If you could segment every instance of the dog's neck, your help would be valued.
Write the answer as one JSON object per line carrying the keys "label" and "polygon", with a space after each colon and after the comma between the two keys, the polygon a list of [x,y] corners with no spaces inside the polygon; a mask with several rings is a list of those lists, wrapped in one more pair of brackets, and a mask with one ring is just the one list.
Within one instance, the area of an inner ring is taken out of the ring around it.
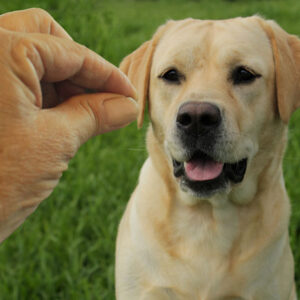
{"label": "dog's neck", "polygon": [[[261,169],[255,171],[257,175],[244,185],[248,192],[244,190],[242,184],[237,188],[226,194],[219,195],[209,200],[191,201],[189,206],[187,198],[192,197],[181,190],[173,177],[172,168],[166,157],[162,144],[154,134],[150,125],[147,137],[147,144],[150,155],[151,162],[159,177],[168,197],[157,200],[164,202],[165,215],[166,221],[163,227],[165,232],[171,233],[168,237],[169,249],[178,253],[186,250],[178,249],[174,246],[179,239],[184,238],[188,243],[178,243],[178,245],[184,245],[190,249],[198,249],[199,245],[206,244],[210,250],[217,247],[227,255],[232,251],[242,251],[246,256],[251,255],[256,249],[243,249],[243,241],[248,240],[244,245],[249,245],[249,239],[255,239],[258,246],[257,240],[261,239],[261,243],[264,243],[264,237],[259,235],[261,231],[265,234],[282,233],[286,230],[290,212],[289,204],[287,198],[283,180],[281,162],[285,146],[273,152],[278,156],[270,156],[268,161],[262,161]],[[247,194],[246,198],[240,199],[239,194]],[[279,213],[282,217],[278,225]],[[156,229],[161,231],[162,225],[160,222],[160,229]],[[278,164],[275,160],[280,160],[280,164]],[[272,216],[266,218],[267,214]],[[180,219],[180,223],[175,221]]]}

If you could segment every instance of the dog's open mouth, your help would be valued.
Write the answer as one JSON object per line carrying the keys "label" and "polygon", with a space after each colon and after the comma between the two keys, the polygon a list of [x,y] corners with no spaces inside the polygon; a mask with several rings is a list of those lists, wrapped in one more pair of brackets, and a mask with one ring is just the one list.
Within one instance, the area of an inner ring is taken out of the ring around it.
{"label": "dog's open mouth", "polygon": [[201,151],[197,151],[190,159],[185,162],[179,162],[174,159],[173,160],[174,173],[175,177],[180,178],[182,185],[201,195],[209,195],[216,191],[226,187],[229,181],[236,183],[243,181],[247,166],[247,158],[243,159],[235,163],[227,163],[219,162]]}

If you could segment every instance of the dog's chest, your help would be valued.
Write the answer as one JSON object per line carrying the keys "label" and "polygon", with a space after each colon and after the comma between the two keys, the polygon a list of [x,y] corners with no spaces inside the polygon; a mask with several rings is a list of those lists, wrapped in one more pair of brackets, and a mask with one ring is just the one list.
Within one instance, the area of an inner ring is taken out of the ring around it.
{"label": "dog's chest", "polygon": [[[158,237],[159,244],[153,245],[149,244],[148,250],[152,247],[151,262],[146,260],[149,259],[149,251],[145,261],[148,266],[144,266],[147,270],[151,264],[151,279],[154,285],[174,287],[182,292],[189,299],[219,300],[233,295],[237,286],[243,290],[244,283],[243,281],[244,275],[240,271],[235,269],[233,257],[236,255],[232,251],[232,246],[239,232],[238,225],[229,214],[222,216],[225,222],[230,221],[227,227],[205,219],[210,216],[189,215],[184,217],[182,213],[180,216],[176,215],[176,220],[182,220],[173,225],[168,241],[162,240]],[[237,295],[241,298],[227,298],[230,299],[247,299]]]}
{"label": "dog's chest", "polygon": [[191,292],[191,299],[203,299],[210,300],[223,299],[223,297],[232,295],[232,294],[237,292],[237,285],[241,291],[245,289],[245,282],[243,282],[244,275],[243,271],[235,268],[234,254],[230,251],[229,247],[230,242],[225,239],[218,239],[214,240],[214,236],[207,233],[201,237],[201,241],[194,241],[194,243],[190,243],[182,244],[181,247],[178,247],[179,253],[178,257],[171,258],[174,270],[173,285],[176,286],[175,282],[179,282],[185,292]]}
{"label": "dog's chest", "polygon": [[[160,263],[155,272],[151,272],[154,286],[161,286],[172,287],[177,295],[178,299],[221,300],[226,299],[231,300],[236,299],[245,300],[249,298],[244,293],[247,289],[243,280],[245,277],[243,273],[238,271],[231,272],[229,263],[225,260],[216,257],[212,254],[205,253],[196,257],[192,257],[178,258],[174,257],[167,259],[165,257],[156,261]],[[192,252],[187,251],[187,255]]]}
{"label": "dog's chest", "polygon": [[[174,235],[168,242],[168,248],[164,243],[161,248],[157,244],[150,251],[151,245],[149,245],[151,260],[151,281],[154,286],[160,286],[171,287],[178,292],[178,299],[217,300],[243,300],[252,299],[256,290],[261,290],[268,281],[261,280],[256,282],[256,277],[268,279],[268,272],[272,273],[276,259],[278,253],[266,248],[259,256],[254,245],[248,244],[246,248],[241,249],[239,238],[247,233],[241,231],[240,224],[234,216],[235,212],[229,211],[225,214],[223,210],[222,215],[216,216],[219,222],[208,222],[202,217],[198,219],[190,214],[189,221],[184,222],[185,218],[179,218],[182,222],[177,222],[172,231]],[[259,233],[257,232],[257,238],[259,241]],[[144,269],[150,268],[148,264]]]}

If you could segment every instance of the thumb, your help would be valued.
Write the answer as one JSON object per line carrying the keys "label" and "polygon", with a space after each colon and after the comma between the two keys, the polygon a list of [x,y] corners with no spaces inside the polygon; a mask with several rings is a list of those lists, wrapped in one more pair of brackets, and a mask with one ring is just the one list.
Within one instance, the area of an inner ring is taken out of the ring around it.
{"label": "thumb", "polygon": [[59,105],[47,111],[54,117],[55,127],[59,129],[59,134],[63,136],[69,136],[78,137],[79,146],[93,136],[121,128],[127,125],[136,119],[138,110],[136,102],[132,98],[128,98],[122,95],[103,93],[98,93],[96,94],[85,94],[75,96]]}

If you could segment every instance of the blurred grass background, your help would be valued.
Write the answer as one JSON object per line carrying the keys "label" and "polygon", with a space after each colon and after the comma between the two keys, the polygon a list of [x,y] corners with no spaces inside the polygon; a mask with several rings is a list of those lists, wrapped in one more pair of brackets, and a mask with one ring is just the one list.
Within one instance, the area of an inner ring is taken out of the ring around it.
{"label": "blurred grass background", "polygon": [[[92,139],[82,147],[70,164],[60,183],[48,200],[41,204],[38,210],[26,221],[24,225],[0,246],[0,299],[31,299],[114,299],[114,254],[117,226],[128,199],[136,184],[139,170],[147,154],[144,145],[145,126],[139,132],[134,123],[127,128]],[[276,20],[289,33],[300,34],[300,0],[294,0],[187,0],[183,1],[147,0],[12,0],[0,2],[0,14],[10,11],[32,7],[40,7],[46,9],[71,35],[77,41],[89,47],[113,63],[118,65],[122,58],[138,47],[141,43],[150,38],[157,27],[169,19],[180,19],[188,17],[207,19],[216,19],[257,14]],[[300,293],[300,240],[299,236],[300,228],[300,111],[294,114],[290,124],[289,146],[284,161],[285,178],[293,209],[290,229],[292,246],[295,258],[297,287]]]}

